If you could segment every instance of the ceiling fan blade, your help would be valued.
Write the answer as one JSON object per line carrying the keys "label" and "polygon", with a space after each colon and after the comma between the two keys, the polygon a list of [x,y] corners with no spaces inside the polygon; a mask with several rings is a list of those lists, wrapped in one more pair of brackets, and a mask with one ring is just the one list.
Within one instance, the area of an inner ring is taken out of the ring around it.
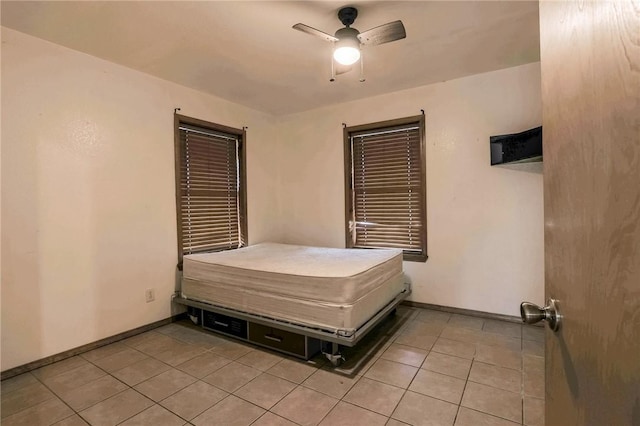
{"label": "ceiling fan blade", "polygon": [[361,33],[357,37],[363,45],[377,45],[394,41],[405,38],[406,34],[403,23],[399,20],[370,29]]}
{"label": "ceiling fan blade", "polygon": [[327,41],[334,42],[338,41],[338,38],[306,25],[301,23],[297,23],[292,28],[303,32],[311,35],[319,37]]}

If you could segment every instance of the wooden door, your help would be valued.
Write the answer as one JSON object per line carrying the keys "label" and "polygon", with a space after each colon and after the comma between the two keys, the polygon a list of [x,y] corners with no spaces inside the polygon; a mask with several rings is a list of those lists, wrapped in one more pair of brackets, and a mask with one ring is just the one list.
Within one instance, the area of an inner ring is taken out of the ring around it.
{"label": "wooden door", "polygon": [[640,0],[595,1],[541,1],[540,8],[544,157],[545,266],[546,296],[559,300],[563,321],[561,330],[556,333],[546,330],[546,426],[590,425],[605,426],[640,425]]}

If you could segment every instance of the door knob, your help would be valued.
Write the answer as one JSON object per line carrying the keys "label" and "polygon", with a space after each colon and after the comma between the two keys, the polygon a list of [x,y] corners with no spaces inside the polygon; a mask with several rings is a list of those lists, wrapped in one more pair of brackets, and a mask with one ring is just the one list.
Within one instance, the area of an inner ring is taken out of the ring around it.
{"label": "door knob", "polygon": [[537,305],[529,302],[521,302],[520,309],[521,317],[523,322],[529,324],[534,324],[543,320],[547,321],[547,324],[552,331],[559,331],[562,316],[559,314],[557,300],[553,299],[548,299],[547,306],[541,308]]}

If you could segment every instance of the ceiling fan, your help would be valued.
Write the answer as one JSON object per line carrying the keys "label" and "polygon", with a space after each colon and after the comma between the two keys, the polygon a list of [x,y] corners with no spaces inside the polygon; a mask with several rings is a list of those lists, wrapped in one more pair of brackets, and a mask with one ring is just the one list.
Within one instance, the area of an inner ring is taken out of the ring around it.
{"label": "ceiling fan", "polygon": [[345,27],[337,30],[334,36],[301,23],[295,24],[292,28],[334,43],[335,47],[333,52],[332,69],[332,75],[330,81],[335,81],[335,76],[350,71],[353,65],[360,60],[361,68],[361,74],[360,81],[364,82],[363,69],[363,62],[361,56],[361,46],[370,46],[382,44],[402,39],[406,37],[406,33],[403,23],[399,20],[388,23],[368,30],[361,33],[356,29],[351,27],[358,15],[358,11],[353,7],[343,7],[338,12],[338,18]]}

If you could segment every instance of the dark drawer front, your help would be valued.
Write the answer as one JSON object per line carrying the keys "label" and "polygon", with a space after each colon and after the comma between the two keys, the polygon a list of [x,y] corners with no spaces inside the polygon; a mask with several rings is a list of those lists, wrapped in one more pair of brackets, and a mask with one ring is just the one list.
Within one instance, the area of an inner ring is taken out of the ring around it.
{"label": "dark drawer front", "polygon": [[275,328],[253,323],[249,323],[249,340],[253,342],[279,350],[304,357],[306,356],[305,345],[305,336],[285,331]]}
{"label": "dark drawer front", "polygon": [[247,338],[247,321],[220,314],[207,311],[203,311],[203,318],[202,323],[203,327],[228,334],[234,336],[245,339]]}

